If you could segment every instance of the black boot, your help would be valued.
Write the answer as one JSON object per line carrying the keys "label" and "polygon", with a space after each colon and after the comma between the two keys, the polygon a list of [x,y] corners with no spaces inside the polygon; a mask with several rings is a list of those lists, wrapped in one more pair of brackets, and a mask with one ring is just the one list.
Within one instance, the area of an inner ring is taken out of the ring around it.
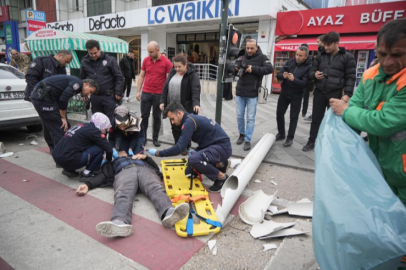
{"label": "black boot", "polygon": [[238,144],[236,145],[240,145],[244,142],[245,136],[246,135],[241,134],[240,135],[236,143]]}

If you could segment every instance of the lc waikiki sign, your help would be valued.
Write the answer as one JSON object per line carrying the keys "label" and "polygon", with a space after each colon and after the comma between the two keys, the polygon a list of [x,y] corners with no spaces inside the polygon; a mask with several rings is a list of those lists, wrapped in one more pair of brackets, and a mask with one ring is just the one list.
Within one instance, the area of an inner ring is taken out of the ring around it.
{"label": "lc waikiki sign", "polygon": [[[148,25],[161,24],[184,22],[188,22],[193,21],[220,18],[222,11],[222,0],[205,0],[203,1],[196,1],[176,4],[174,5],[161,6],[148,9]],[[230,17],[235,16],[239,16],[240,4],[240,0],[229,0],[229,9],[228,14]]]}

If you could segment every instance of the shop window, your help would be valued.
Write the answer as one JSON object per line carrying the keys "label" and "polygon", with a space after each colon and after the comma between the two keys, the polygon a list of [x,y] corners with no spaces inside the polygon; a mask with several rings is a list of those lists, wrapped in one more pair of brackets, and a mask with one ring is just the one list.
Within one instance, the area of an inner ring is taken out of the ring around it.
{"label": "shop window", "polygon": [[90,16],[95,16],[100,15],[107,14],[112,12],[111,4],[111,0],[88,0],[87,3],[87,14],[90,18]]}

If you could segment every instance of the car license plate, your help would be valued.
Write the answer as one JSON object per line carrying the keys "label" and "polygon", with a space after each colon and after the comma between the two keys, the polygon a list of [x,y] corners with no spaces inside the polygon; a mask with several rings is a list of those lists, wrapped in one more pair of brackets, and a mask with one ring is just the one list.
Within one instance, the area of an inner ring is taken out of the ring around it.
{"label": "car license plate", "polygon": [[25,95],[24,92],[25,91],[19,91],[15,92],[4,92],[0,93],[0,100],[4,100],[19,99],[23,99]]}

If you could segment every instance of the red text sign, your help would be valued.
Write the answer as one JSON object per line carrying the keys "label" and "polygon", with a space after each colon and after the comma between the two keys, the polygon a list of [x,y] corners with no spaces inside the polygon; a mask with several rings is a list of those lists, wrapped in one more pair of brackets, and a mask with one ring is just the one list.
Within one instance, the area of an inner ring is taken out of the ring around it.
{"label": "red text sign", "polygon": [[333,31],[340,33],[357,33],[378,32],[381,27],[388,21],[405,17],[406,1],[353,6],[308,10],[301,11],[281,12],[277,13],[276,35],[299,35],[324,34]]}

